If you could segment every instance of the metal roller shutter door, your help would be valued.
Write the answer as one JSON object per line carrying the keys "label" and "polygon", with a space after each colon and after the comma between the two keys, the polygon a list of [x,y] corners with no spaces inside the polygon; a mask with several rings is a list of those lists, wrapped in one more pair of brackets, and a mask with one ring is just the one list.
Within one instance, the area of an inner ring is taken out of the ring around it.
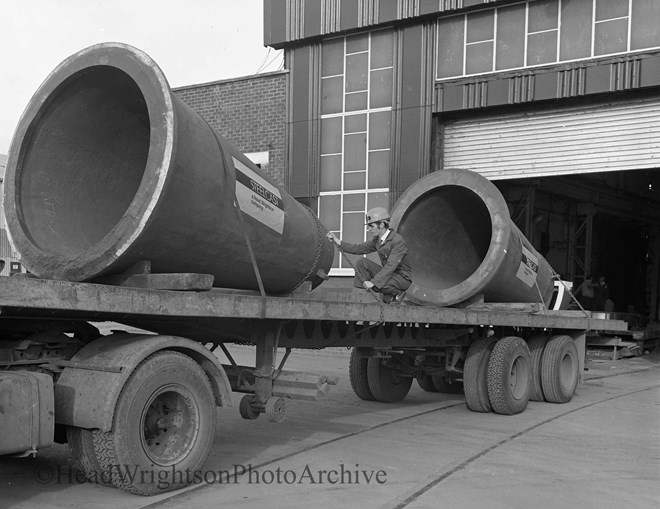
{"label": "metal roller shutter door", "polygon": [[603,103],[549,110],[492,116],[479,119],[459,120],[445,123],[443,131],[445,168],[466,168],[482,174],[491,180],[582,173],[656,168],[660,167],[660,99],[621,103]]}

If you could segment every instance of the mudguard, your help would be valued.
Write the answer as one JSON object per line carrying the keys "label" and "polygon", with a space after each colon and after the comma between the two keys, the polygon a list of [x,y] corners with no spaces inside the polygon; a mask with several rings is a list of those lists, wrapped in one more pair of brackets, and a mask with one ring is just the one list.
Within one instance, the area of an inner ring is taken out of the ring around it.
{"label": "mudguard", "polygon": [[230,383],[224,370],[211,352],[200,343],[181,337],[162,335],[141,335],[121,333],[103,337],[89,343],[75,354],[71,361],[77,367],[66,367],[54,386],[56,423],[90,429],[97,428],[107,432],[112,429],[114,410],[119,396],[123,387],[137,366],[146,358],[157,351],[168,350],[178,351],[191,357],[201,366],[209,378],[218,406],[232,406]]}

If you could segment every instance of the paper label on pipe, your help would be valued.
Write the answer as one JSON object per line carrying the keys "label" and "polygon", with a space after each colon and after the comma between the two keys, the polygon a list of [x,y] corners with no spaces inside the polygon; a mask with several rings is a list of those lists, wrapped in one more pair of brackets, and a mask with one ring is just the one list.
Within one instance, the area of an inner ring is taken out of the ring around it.
{"label": "paper label on pipe", "polygon": [[280,191],[267,181],[236,158],[232,158],[236,172],[236,198],[241,211],[282,235],[284,224],[284,206]]}
{"label": "paper label on pipe", "polygon": [[531,288],[534,284],[537,278],[538,272],[538,257],[534,255],[531,251],[522,246],[521,262],[516,276]]}

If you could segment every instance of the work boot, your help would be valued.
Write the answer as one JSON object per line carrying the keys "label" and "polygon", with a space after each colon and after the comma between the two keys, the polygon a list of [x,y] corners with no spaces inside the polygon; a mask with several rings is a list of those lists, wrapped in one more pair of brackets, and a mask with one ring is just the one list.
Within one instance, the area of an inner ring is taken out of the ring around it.
{"label": "work boot", "polygon": [[393,304],[397,304],[401,303],[404,299],[406,293],[405,291],[401,291],[394,295],[394,296],[391,302]]}

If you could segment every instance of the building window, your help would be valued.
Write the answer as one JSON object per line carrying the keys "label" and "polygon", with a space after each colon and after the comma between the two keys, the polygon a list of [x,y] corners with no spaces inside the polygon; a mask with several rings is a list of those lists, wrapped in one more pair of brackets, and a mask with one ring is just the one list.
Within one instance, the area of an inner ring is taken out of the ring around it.
{"label": "building window", "polygon": [[[351,243],[365,241],[364,219],[367,210],[376,206],[388,207],[394,74],[393,69],[394,39],[392,30],[381,30],[324,41],[322,45],[321,82],[321,126],[320,133],[321,149],[319,215],[322,222],[329,230]],[[352,268],[337,254],[331,275],[352,275]]]}
{"label": "building window", "polygon": [[436,79],[440,80],[512,69],[517,69],[636,51],[660,48],[660,3],[656,0],[535,0],[439,19],[437,25]]}

